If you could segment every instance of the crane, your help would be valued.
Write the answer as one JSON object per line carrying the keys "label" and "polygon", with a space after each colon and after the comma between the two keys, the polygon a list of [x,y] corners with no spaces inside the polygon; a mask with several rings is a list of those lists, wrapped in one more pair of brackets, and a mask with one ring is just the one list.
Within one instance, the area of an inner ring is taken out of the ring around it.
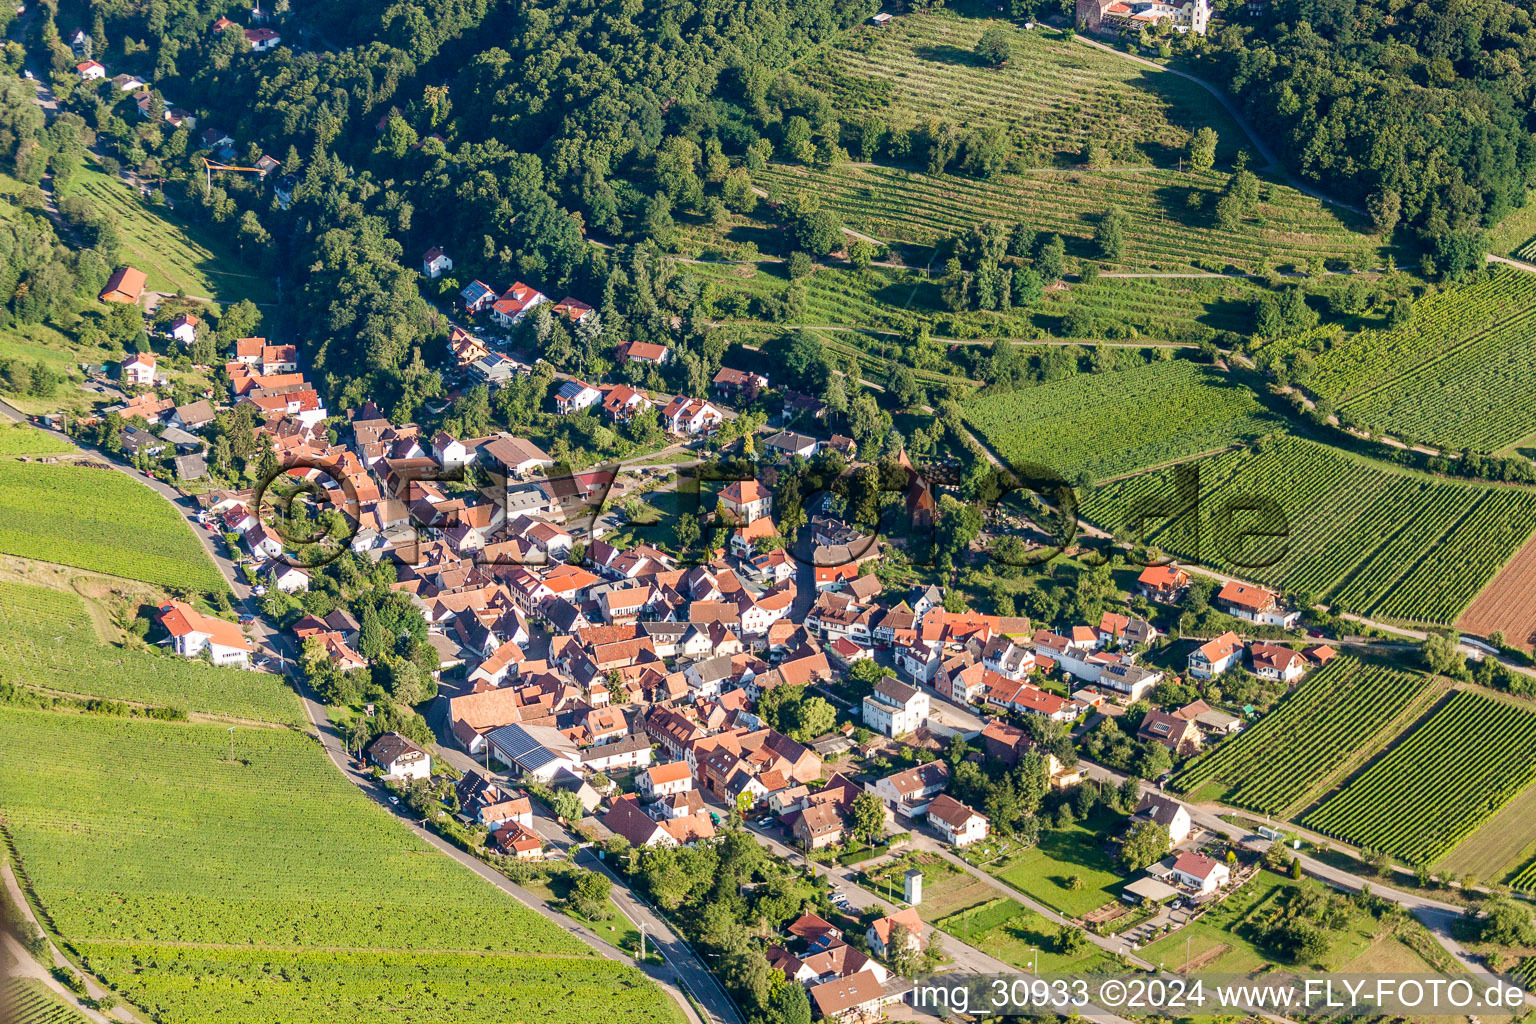
{"label": "crane", "polygon": [[208,190],[211,194],[211,175],[213,170],[256,173],[263,174],[262,170],[258,168],[230,165],[209,161],[205,156],[201,160],[205,168]]}

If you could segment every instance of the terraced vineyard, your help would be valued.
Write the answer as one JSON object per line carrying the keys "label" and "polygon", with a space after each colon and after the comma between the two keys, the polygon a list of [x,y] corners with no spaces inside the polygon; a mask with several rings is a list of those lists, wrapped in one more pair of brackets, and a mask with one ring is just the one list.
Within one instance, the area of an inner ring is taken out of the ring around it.
{"label": "terraced vineyard", "polygon": [[177,657],[110,646],[101,641],[81,600],[72,593],[19,583],[0,582],[0,617],[7,626],[0,634],[0,662],[6,666],[5,679],[53,692],[173,707],[188,711],[299,727],[305,722],[297,698],[280,675],[213,666]]}
{"label": "terraced vineyard", "polygon": [[[227,584],[184,519],[160,496],[114,469],[0,461],[0,553],[48,561],[197,593],[227,592]],[[124,523],[132,523],[132,531],[123,530]]]}
{"label": "terraced vineyard", "polygon": [[1283,424],[1263,411],[1255,397],[1245,388],[1216,371],[1186,360],[1167,360],[1120,372],[1077,376],[1016,391],[973,396],[962,405],[966,423],[1005,460],[1015,465],[1042,465],[1073,481],[1081,474],[1101,479],[1219,448],[1280,429]]}
{"label": "terraced vineyard", "polygon": [[1171,783],[1177,791],[1188,792],[1216,779],[1225,784],[1222,802],[1267,814],[1281,815],[1337,771],[1354,754],[1366,746],[1406,708],[1424,695],[1430,684],[1429,677],[1364,663],[1343,655],[1313,675],[1272,712],[1234,738],[1224,741],[1192,762]]}
{"label": "terraced vineyard", "polygon": [[[901,17],[881,28],[864,26],[849,33],[819,59],[802,65],[796,74],[814,88],[831,96],[840,111],[876,111],[895,123],[904,118],[920,121],[942,108],[948,121],[964,126],[1000,125],[1010,134],[1012,154],[1030,164],[1050,164],[1061,156],[1076,160],[1089,139],[1107,144],[1121,161],[1173,163],[1191,131],[1208,124],[1215,128],[1223,144],[1219,156],[1225,160],[1245,137],[1205,89],[1177,76],[1155,72],[1073,41],[1062,32],[1018,30],[1004,20],[967,17],[937,9],[918,16]],[[1014,57],[1002,68],[986,67],[973,53],[978,38],[991,26],[1009,33]]]}
{"label": "terraced vineyard", "polygon": [[604,1020],[667,1024],[682,1020],[674,1004],[636,969],[606,959],[419,839],[331,767],[312,736],[289,730],[172,724],[0,707],[0,802],[28,877],[53,925],[86,963],[156,1020],[324,1024],[337,1021],[390,1019],[473,1024],[538,1019],[560,1024]]}
{"label": "terraced vineyard", "polygon": [[775,164],[753,175],[761,187],[813,193],[841,214],[849,227],[885,241],[926,247],[981,221],[1023,222],[1036,230],[1061,233],[1071,254],[1096,257],[1091,241],[1098,219],[1111,203],[1121,206],[1131,218],[1118,268],[1127,271],[1188,272],[1192,270],[1254,269],[1262,262],[1304,264],[1312,258],[1347,259],[1362,267],[1380,265],[1375,240],[1358,232],[1352,216],[1274,182],[1264,182],[1258,214],[1230,231],[1219,230],[1184,205],[1191,190],[1201,194],[1203,209],[1212,209],[1228,177],[1218,173],[1199,174],[1162,170],[1045,171],[1004,175],[990,182],[948,175],[933,176],[881,166],[847,166],[825,169]]}
{"label": "terraced vineyard", "polygon": [[1497,452],[1536,431],[1536,390],[1528,385],[1536,376],[1536,275],[1506,267],[1491,267],[1472,281],[1429,297],[1416,305],[1412,321],[1398,329],[1360,332],[1319,355],[1306,381],[1308,389],[1333,400],[1363,425],[1408,441],[1429,443],[1445,448]]}
{"label": "terraced vineyard", "polygon": [[0,1018],[11,1024],[88,1024],[88,1019],[66,1004],[38,979],[17,977],[5,982],[0,994]]}
{"label": "terraced vineyard", "polygon": [[1536,778],[1536,712],[1472,691],[1457,691],[1431,717],[1303,820],[1304,825],[1359,846],[1383,850],[1414,864],[1432,864]]}
{"label": "terraced vineyard", "polygon": [[[1200,500],[1197,508],[1167,506],[1148,522],[1145,539],[1179,556],[1295,593],[1306,593],[1358,613],[1407,621],[1450,624],[1536,530],[1536,494],[1520,489],[1487,487],[1420,476],[1355,457],[1310,441],[1284,436],[1256,446],[1199,460]],[[1085,497],[1081,511],[1091,520],[1112,530],[1127,526],[1152,503],[1173,501],[1172,475],[1166,471],[1146,474],[1099,489]],[[1244,536],[1250,529],[1281,530],[1281,536]]]}
{"label": "terraced vineyard", "polygon": [[[1063,320],[1072,308],[1086,307],[1104,327],[1128,327],[1152,339],[1195,343],[1221,330],[1246,331],[1252,323],[1251,305],[1263,292],[1263,286],[1245,278],[1123,279],[1101,277],[1093,283],[1045,293],[1034,307],[1007,310],[955,312],[941,306],[938,284],[916,273],[877,266],[862,274],[840,266],[823,266],[805,280],[804,307],[782,322],[788,325],[844,326],[901,332],[912,317],[928,323],[935,334],[968,339],[1002,337],[1026,339],[1046,333],[1058,337],[1064,333]],[[729,295],[784,300],[790,283],[779,273],[741,265],[693,265],[687,272],[710,282],[719,300],[715,312],[728,322],[739,318]]]}

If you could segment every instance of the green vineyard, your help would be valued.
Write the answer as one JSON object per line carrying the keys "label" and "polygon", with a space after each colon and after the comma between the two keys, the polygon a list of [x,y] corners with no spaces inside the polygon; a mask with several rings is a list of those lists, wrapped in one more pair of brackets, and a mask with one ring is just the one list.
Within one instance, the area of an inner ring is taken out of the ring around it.
{"label": "green vineyard", "polygon": [[0,990],[0,1018],[10,1024],[88,1024],[87,1018],[65,1003],[40,980],[33,978],[11,978]]}
{"label": "green vineyard", "polygon": [[[1246,449],[1199,460],[1199,503],[1177,504],[1170,471],[1148,473],[1098,489],[1084,498],[1082,514],[1107,528],[1118,529],[1143,516],[1142,538],[1178,556],[1275,587],[1329,601],[1343,610],[1407,621],[1450,624],[1536,529],[1536,493],[1429,478],[1370,462],[1310,441],[1284,435]],[[1284,532],[1279,536],[1243,536],[1256,530]]]}
{"label": "green vineyard", "polygon": [[1120,270],[1177,272],[1233,266],[1249,271],[1266,262],[1305,264],[1312,259],[1346,259],[1362,265],[1377,265],[1379,258],[1374,241],[1354,231],[1338,212],[1281,185],[1266,182],[1258,217],[1225,231],[1190,213],[1184,197],[1197,192],[1203,209],[1212,209],[1228,179],[1223,173],[1181,174],[1173,170],[1120,170],[1044,171],[1003,175],[989,182],[946,174],[935,176],[883,166],[846,166],[827,169],[777,164],[752,173],[759,187],[816,195],[843,217],[848,226],[887,242],[929,246],[983,221],[1022,222],[1034,230],[1062,234],[1070,255],[1093,257],[1091,242],[1099,218],[1113,202],[1129,215],[1123,255],[1114,262]]}
{"label": "green vineyard", "polygon": [[114,469],[0,461],[0,553],[48,561],[196,593],[227,591],[228,586],[188,524],[165,499]]}
{"label": "green vineyard", "polygon": [[81,600],[73,594],[26,584],[0,582],[0,616],[8,626],[0,636],[0,657],[6,666],[6,680],[58,693],[127,701],[247,720],[299,726],[305,722],[296,696],[278,674],[219,667],[174,656],[110,646],[101,641]]}
{"label": "green vineyard", "polygon": [[1303,820],[1303,824],[1327,835],[1361,846],[1385,851],[1414,864],[1431,864],[1456,845],[1536,777],[1536,713],[1473,691],[1459,691],[1438,708],[1431,717]]}
{"label": "green vineyard", "polygon": [[1536,274],[1495,266],[1467,284],[1455,286],[1418,304],[1411,322],[1398,329],[1364,331],[1320,354],[1305,381],[1310,390],[1333,400],[1361,424],[1407,441],[1433,444],[1445,448],[1495,452],[1536,431],[1536,389],[1529,385],[1536,376]]}
{"label": "green vineyard", "polygon": [[387,1018],[471,1024],[540,1019],[557,1024],[605,1020],[668,1024],[681,1019],[673,1003],[634,968],[610,961],[421,840],[337,772],[312,736],[291,730],[163,723],[0,707],[0,798],[20,861],[54,927],[95,972],[156,1020],[302,1024]]}
{"label": "green vineyard", "polygon": [[941,107],[957,125],[1001,127],[1009,137],[1013,154],[1029,163],[1053,163],[1059,155],[1076,160],[1090,138],[1115,146],[1117,158],[1141,164],[1151,161],[1172,164],[1189,134],[1202,125],[1213,125],[1224,144],[1220,156],[1227,159],[1244,139],[1241,131],[1201,86],[1170,74],[1148,74],[1139,67],[1051,32],[1007,30],[1015,56],[1002,68],[985,67],[971,53],[984,30],[1007,23],[934,10],[919,17],[903,17],[879,28],[856,28],[817,58],[802,63],[795,74],[849,113],[875,111],[895,122],[907,117],[920,121]]}
{"label": "green vineyard", "polygon": [[1264,412],[1251,392],[1210,368],[1185,360],[1169,360],[1118,372],[1077,376],[1016,391],[970,397],[962,406],[966,423],[1005,460],[1016,466],[1043,465],[1072,481],[1082,473],[1098,480],[1239,443],[1279,429],[1282,424]]}
{"label": "green vineyard", "polygon": [[0,425],[0,457],[57,455],[68,453],[76,450],[69,442],[55,435],[21,423],[10,426]]}
{"label": "green vineyard", "polygon": [[1384,727],[1425,692],[1431,682],[1428,677],[1340,657],[1316,673],[1265,718],[1191,762],[1172,782],[1175,789],[1184,793],[1214,779],[1226,784],[1222,802],[1267,814],[1280,814],[1339,769],[1351,755],[1378,736]]}

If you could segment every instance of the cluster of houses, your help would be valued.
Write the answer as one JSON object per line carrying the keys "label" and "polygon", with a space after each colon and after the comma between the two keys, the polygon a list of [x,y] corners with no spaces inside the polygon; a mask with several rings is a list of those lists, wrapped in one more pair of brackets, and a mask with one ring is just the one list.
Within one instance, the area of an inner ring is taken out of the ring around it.
{"label": "cluster of houses", "polygon": [[[879,1020],[881,1007],[900,1000],[909,988],[877,961],[845,941],[843,931],[815,913],[805,913],[787,926],[784,941],[770,946],[766,955],[771,968],[783,974],[789,982],[804,985],[811,1006],[821,1018],[829,1020]],[[882,958],[890,955],[892,936],[905,927],[909,945],[920,948],[928,929],[912,908],[871,922],[864,935],[869,949]]]}

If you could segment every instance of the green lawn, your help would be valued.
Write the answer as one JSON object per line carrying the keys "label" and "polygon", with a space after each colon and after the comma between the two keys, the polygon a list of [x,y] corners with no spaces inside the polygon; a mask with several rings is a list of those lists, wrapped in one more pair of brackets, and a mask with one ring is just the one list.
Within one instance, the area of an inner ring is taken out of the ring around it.
{"label": "green lawn", "polygon": [[1024,971],[1033,969],[1041,973],[1088,973],[1109,961],[1109,956],[1097,946],[1090,945],[1085,952],[1070,956],[1058,951],[1060,927],[1014,900],[1004,897],[972,910],[958,912],[939,921],[939,927],[960,940]]}
{"label": "green lawn", "polygon": [[22,863],[53,926],[88,966],[157,1020],[303,1024],[383,1019],[472,1024],[538,1019],[562,1024],[600,1020],[669,1024],[682,1018],[673,1003],[635,969],[606,959],[415,837],[385,810],[358,792],[328,762],[312,736],[289,730],[158,723],[0,707],[0,799]]}
{"label": "green lawn", "polygon": [[149,290],[215,299],[224,304],[247,298],[263,304],[276,300],[273,280],[259,275],[242,262],[228,240],[233,231],[181,222],[175,214],[147,203],[125,183],[107,175],[91,162],[76,173],[69,187],[115,215],[123,241],[125,261],[145,272]]}
{"label": "green lawn", "polygon": [[638,951],[640,934],[638,930],[610,899],[607,903],[604,914],[597,919],[590,919],[575,913],[563,904],[571,884],[563,874],[550,877],[536,877],[518,883],[524,888],[559,906],[562,911],[591,930],[617,948],[633,955]]}
{"label": "green lawn", "polygon": [[1263,409],[1256,397],[1242,384],[1207,366],[1176,358],[1116,372],[1080,375],[1015,391],[972,395],[962,406],[966,422],[1001,456],[1016,466],[1043,465],[1072,482],[1082,475],[1100,480],[1195,455],[1280,430],[1284,422]]}
{"label": "green lawn", "polygon": [[[1000,861],[979,865],[1014,888],[1068,916],[1079,918],[1102,905],[1117,899],[1126,876],[1103,846],[1107,838],[1124,830],[1124,816],[1111,812],[1099,811],[1089,818],[1062,829],[1043,829],[1038,844],[1023,851],[1006,853]],[[1074,876],[1081,879],[1081,888],[1071,887]]]}
{"label": "green lawn", "polygon": [[138,580],[197,595],[225,591],[228,586],[184,518],[162,497],[114,469],[0,461],[0,552]]}

